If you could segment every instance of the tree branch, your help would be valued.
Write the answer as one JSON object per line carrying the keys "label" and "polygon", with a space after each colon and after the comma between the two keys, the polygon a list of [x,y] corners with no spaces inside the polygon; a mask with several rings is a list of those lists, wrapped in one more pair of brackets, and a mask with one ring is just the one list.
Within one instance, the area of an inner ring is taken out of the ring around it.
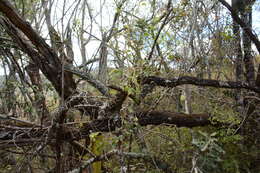
{"label": "tree branch", "polygon": [[147,59],[150,60],[151,60],[154,50],[157,44],[157,42],[161,33],[161,32],[168,22],[167,21],[169,17],[172,12],[171,4],[171,0],[169,0],[167,6],[167,11],[164,19],[161,26],[160,27],[158,32],[155,37],[152,47],[152,48]]}
{"label": "tree branch", "polygon": [[239,89],[244,88],[242,89],[247,89],[255,92],[260,93],[260,87],[254,86],[250,86],[248,83],[244,82],[224,81],[215,80],[196,78],[198,77],[183,76],[175,78],[171,78],[167,79],[168,78],[164,78],[153,76],[149,76],[147,77],[143,77],[141,80],[141,84],[153,84],[158,86],[169,87],[175,87],[180,85],[189,84],[200,86],[206,86],[220,88]]}
{"label": "tree branch", "polygon": [[[178,127],[186,127],[190,128],[194,127],[210,125],[215,126],[220,124],[214,124],[209,120],[210,116],[209,114],[191,114],[177,113],[166,111],[143,111],[137,112],[128,116],[133,116],[137,118],[137,122],[142,126],[167,124],[168,125],[175,125]],[[63,133],[59,138],[59,140],[67,141],[69,142],[75,140],[83,139],[91,133],[96,132],[111,132],[118,128],[122,126],[122,120],[118,117],[105,117],[105,118],[93,120],[93,121],[89,123],[82,123],[82,127],[79,129],[72,127],[68,124],[61,125]],[[9,146],[19,145],[21,140],[25,141],[30,138],[39,139],[43,138],[47,134],[51,127],[41,128],[32,128],[29,132],[28,128],[23,129],[19,127],[19,133],[18,135],[15,126],[12,129],[4,127],[0,129],[2,131],[0,135],[0,145],[8,143],[8,147]],[[50,134],[49,139],[55,141],[56,137],[55,134]],[[22,142],[21,145],[32,145],[32,143]],[[9,132],[6,136],[5,132]],[[19,135],[19,138],[16,136]]]}
{"label": "tree branch", "polygon": [[214,125],[209,121],[210,115],[208,114],[191,114],[177,113],[166,111],[146,111],[142,112],[138,112],[134,114],[137,118],[138,119],[137,122],[142,126],[151,125],[155,125],[166,124],[175,125],[178,127],[188,127],[190,128],[199,126]]}
{"label": "tree branch", "polygon": [[[40,54],[35,57],[30,54],[29,55],[32,59],[39,67],[44,74],[51,82],[55,88],[57,92],[61,95],[62,86],[61,81],[62,62],[60,60],[57,55],[37,32],[32,28],[30,24],[21,17],[7,0],[0,0],[0,11],[10,20],[3,20],[5,25],[10,28],[17,32],[21,31],[31,42],[35,48],[31,48],[35,54]],[[66,83],[66,87],[64,89],[65,99],[69,97],[76,89],[76,85],[70,73],[64,73],[64,83]],[[15,41],[14,37],[20,37],[8,33]],[[25,47],[21,47],[25,53],[28,53],[28,51],[23,49]],[[37,50],[36,52],[35,47]],[[23,38],[17,38],[22,39]]]}
{"label": "tree branch", "polygon": [[[137,124],[138,122],[141,126],[154,125],[159,125],[164,124],[171,125],[175,125],[178,127],[186,127],[190,128],[194,127],[210,125],[214,126],[218,126],[220,124],[215,124],[211,123],[209,114],[190,114],[178,113],[166,111],[139,111],[128,116],[133,116],[137,118]],[[121,127],[122,123],[120,118],[119,120],[118,117],[106,117],[106,118],[94,120],[90,123],[84,123],[82,128],[77,132],[71,134],[71,131],[66,134],[65,135],[67,139],[67,140],[71,138],[74,140],[81,139],[90,134],[90,132],[109,132],[114,131],[117,127]]]}
{"label": "tree branch", "polygon": [[102,94],[106,96],[110,96],[108,87],[105,85],[100,81],[96,79],[90,74],[86,72],[82,72],[73,67],[66,65],[64,67],[65,72],[66,71],[72,73],[80,77],[85,80],[89,83],[94,87],[99,90]]}

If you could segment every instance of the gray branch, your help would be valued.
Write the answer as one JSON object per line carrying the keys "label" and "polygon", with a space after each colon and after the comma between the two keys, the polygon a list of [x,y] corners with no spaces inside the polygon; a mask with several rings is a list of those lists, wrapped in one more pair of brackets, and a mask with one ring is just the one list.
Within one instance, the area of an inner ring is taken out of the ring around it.
{"label": "gray branch", "polygon": [[108,87],[105,85],[100,81],[94,78],[91,74],[86,72],[82,72],[77,69],[74,67],[67,65],[65,65],[64,68],[65,71],[70,72],[80,77],[85,80],[89,83],[94,87],[99,90],[102,94],[109,97],[110,96]]}

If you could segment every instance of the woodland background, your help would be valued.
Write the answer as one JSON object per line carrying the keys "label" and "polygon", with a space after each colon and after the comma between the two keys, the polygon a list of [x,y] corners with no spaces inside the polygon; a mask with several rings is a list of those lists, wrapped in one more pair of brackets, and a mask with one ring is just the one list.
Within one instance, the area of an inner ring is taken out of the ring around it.
{"label": "woodland background", "polygon": [[66,0],[0,0],[0,60],[1,66],[0,91],[0,172],[54,172],[58,173],[69,172],[96,173],[104,172],[127,173],[133,172],[200,173],[260,173],[260,168],[260,65],[259,18],[259,1],[249,0],[232,0],[231,6],[224,0],[112,0],[101,0],[97,1],[83,0],[70,1]]}

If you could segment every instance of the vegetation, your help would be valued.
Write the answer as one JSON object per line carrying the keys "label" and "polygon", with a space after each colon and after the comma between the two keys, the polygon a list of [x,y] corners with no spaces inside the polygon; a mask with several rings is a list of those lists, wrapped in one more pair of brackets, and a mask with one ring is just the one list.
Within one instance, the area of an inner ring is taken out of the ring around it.
{"label": "vegetation", "polygon": [[47,0],[0,0],[0,59],[1,63],[0,96],[0,172],[53,172],[57,173],[70,172],[90,173],[113,172],[128,173],[132,172],[201,173],[260,173],[260,57],[260,42],[258,38],[258,23],[251,17],[258,14],[258,2],[253,0],[232,0],[232,6],[224,0],[160,0],[106,0],[97,2],[84,0],[73,1]]}

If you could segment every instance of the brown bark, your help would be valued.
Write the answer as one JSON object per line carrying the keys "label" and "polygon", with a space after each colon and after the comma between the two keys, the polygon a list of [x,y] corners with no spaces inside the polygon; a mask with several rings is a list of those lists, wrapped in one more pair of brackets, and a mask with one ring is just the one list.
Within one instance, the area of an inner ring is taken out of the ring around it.
{"label": "brown bark", "polygon": [[[254,62],[254,58],[252,55],[251,39],[250,38],[244,31],[242,36],[243,40],[244,56],[244,61],[246,74],[246,78],[249,83],[249,84],[254,85],[255,83],[255,77]],[[252,6],[250,6],[246,9],[247,10],[242,12],[242,18],[243,22],[247,25],[248,28],[252,28]]]}
{"label": "brown bark", "polygon": [[107,46],[108,40],[105,32],[104,35],[102,37],[102,42],[100,46],[100,52],[99,61],[99,65],[98,78],[102,83],[106,84],[107,82],[107,76],[108,78],[107,74],[108,70],[107,65],[108,47]]}
{"label": "brown bark", "polygon": [[[145,111],[143,112],[137,112],[130,115],[136,117],[138,122],[141,126],[166,124],[167,125],[175,125],[178,127],[195,127],[199,126],[214,125],[209,121],[210,115],[206,114],[194,114],[186,115],[188,114],[170,112],[164,111]],[[15,120],[10,121],[6,116],[5,126],[0,126],[1,131],[0,136],[0,146],[5,147],[20,146],[31,145],[35,143],[43,142],[44,138],[40,139],[44,136],[48,134],[49,129],[53,127],[40,128],[36,127],[28,131],[30,128],[28,123],[26,127],[13,126],[8,126],[8,121],[12,122]],[[80,129],[75,128],[65,124],[58,129],[64,132],[57,137],[54,133],[49,134],[49,141],[53,141],[59,140],[68,142],[73,140],[77,140],[86,138],[90,133],[97,132],[110,132],[115,130],[116,128],[121,127],[122,123],[120,119],[107,117],[102,119],[93,120],[92,122],[88,123],[84,123]],[[18,135],[19,139],[13,138]],[[19,130],[19,133],[16,132]]]}
{"label": "brown bark", "polygon": [[260,88],[255,86],[251,86],[247,83],[243,82],[225,81],[213,80],[208,79],[204,79],[188,76],[183,76],[175,78],[171,78],[167,79],[168,78],[163,78],[155,76],[147,76],[149,77],[144,77],[141,79],[141,83],[144,84],[153,84],[158,86],[169,87],[175,87],[180,85],[189,84],[200,86],[204,86],[221,88],[238,89],[247,89],[255,92],[260,93]]}
{"label": "brown bark", "polygon": [[138,123],[143,126],[150,125],[158,125],[162,124],[175,125],[178,127],[195,127],[199,126],[212,125],[209,119],[211,115],[207,114],[191,114],[177,113],[165,111],[144,111],[146,112],[141,112],[135,113],[135,115],[138,119]]}
{"label": "brown bark", "polygon": [[[140,111],[142,112],[137,112],[130,115],[130,116],[134,116],[137,118],[137,122],[142,126],[153,125],[159,125],[163,124],[168,125],[175,125],[178,127],[187,127],[189,128],[201,126],[211,125],[215,126],[215,124],[210,122],[210,114],[191,114],[177,113],[166,111]],[[63,140],[67,141],[83,139],[91,133],[96,132],[110,132],[115,130],[116,128],[121,127],[122,123],[120,118],[106,117],[106,118],[94,120],[89,123],[84,123],[80,129],[77,129],[68,124],[68,125],[65,124],[61,126],[62,131],[65,131],[58,138],[59,140]],[[23,146],[26,143],[26,139],[30,138],[35,139],[36,142],[40,142],[43,141],[38,139],[47,133],[48,129],[52,127],[40,128],[35,128],[28,131],[30,124],[27,124],[26,128],[17,126],[9,126],[7,129],[8,121],[8,117],[6,117],[6,120],[4,120],[6,126],[0,126],[1,131],[0,140],[0,146],[5,145],[14,144],[19,146],[20,142]],[[52,134],[50,140],[57,140],[56,135]],[[19,135],[19,139],[11,141],[15,135]],[[5,131],[9,134],[3,135]],[[17,130],[19,130],[19,134],[17,134]],[[27,144],[30,145],[30,143]]]}
{"label": "brown bark", "polygon": [[[243,54],[241,44],[241,40],[239,24],[237,24],[234,20],[233,23],[233,33],[235,38],[234,39],[234,43],[235,47],[234,51],[235,61],[235,69],[236,81],[243,81],[244,77],[243,68]],[[241,113],[240,114],[241,117],[244,109],[243,106],[243,99],[241,90],[237,90],[239,91],[235,93],[236,95],[236,101],[239,106],[238,105],[237,111]],[[237,3],[239,3],[235,0],[232,0],[232,7],[237,13],[239,12],[239,8],[237,7]]]}
{"label": "brown bark", "polygon": [[[255,45],[259,53],[260,51],[260,42],[257,36],[252,31],[252,27],[248,27],[246,23],[242,20],[239,17],[237,11],[238,13],[238,9],[239,10],[243,11],[245,7],[245,3],[248,5],[254,5],[252,4],[256,1],[254,0],[250,0],[246,1],[240,0],[233,0],[232,3],[236,4],[235,7],[236,8],[232,8],[225,0],[219,0],[223,5],[227,7],[227,8],[231,13],[233,19],[236,23],[240,25],[240,26],[243,30],[248,36]],[[260,87],[260,64],[259,64],[256,78],[256,82],[255,83],[257,87]],[[237,6],[243,7],[242,9]]]}
{"label": "brown bark", "polygon": [[239,25],[234,22],[233,23],[233,33],[235,36],[235,54],[236,58],[235,56],[236,73],[236,80],[238,81],[242,81],[243,77],[242,78],[243,74],[243,68],[242,63],[243,57],[241,45],[241,39],[240,34]]}
{"label": "brown bark", "polygon": [[256,86],[260,87],[260,63],[259,65],[257,73],[256,84]]}
{"label": "brown bark", "polygon": [[[31,42],[37,50],[37,52],[31,47],[30,53],[28,50],[23,50],[31,57],[34,62],[51,82],[56,90],[61,96],[62,92],[62,77],[61,73],[62,69],[62,64],[56,53],[52,50],[42,37],[41,38],[30,25],[30,24],[23,19],[14,9],[10,3],[6,0],[0,0],[0,10],[10,21],[5,20],[5,24],[8,25],[7,27],[11,28],[17,31],[13,31],[12,35],[8,34],[13,38],[16,37],[16,39],[23,39],[16,36],[14,32],[19,32],[18,30],[11,26],[10,22],[24,34]],[[64,86],[64,99],[68,98],[76,89],[76,85],[72,77],[72,74],[65,72],[64,75],[64,83],[66,83],[66,86]],[[28,48],[28,43],[27,45],[24,47]],[[18,40],[14,40],[15,42]]]}
{"label": "brown bark", "polygon": [[[252,6],[255,1],[253,0],[232,0],[232,8],[223,0],[218,0],[229,9],[232,15],[233,22],[239,24],[243,30],[242,37],[243,41],[244,55],[243,59],[245,67],[245,76],[248,83],[252,86],[254,85],[258,87],[260,86],[260,74],[258,73],[255,79],[255,75],[254,64],[252,53],[251,42],[254,42],[259,52],[260,52],[259,41],[256,35],[252,34]],[[253,146],[259,149],[260,140],[255,136],[259,136],[260,132],[259,119],[258,121],[259,113],[257,107],[259,107],[259,100],[255,99],[256,98],[259,97],[260,93],[258,91],[258,94],[254,93],[249,93],[250,96],[254,96],[255,98],[247,99],[241,99],[244,104],[243,110],[245,110],[244,117],[244,122],[240,126],[240,134],[242,134],[244,138],[243,140],[243,144],[245,147],[245,149],[251,150]],[[256,152],[249,162],[250,166],[250,171],[255,172],[259,172],[260,168],[258,162],[259,164],[260,153]],[[242,69],[240,64],[242,60],[237,61],[237,78],[241,79]],[[240,37],[239,27],[234,25],[234,34],[236,34],[236,37]],[[242,52],[238,52],[237,58],[243,57],[239,55]],[[239,45],[241,40],[240,39],[237,42]],[[239,18],[239,13],[242,17],[242,19]],[[246,170],[240,168],[242,172]],[[259,73],[260,70],[260,64],[258,70]],[[237,45],[238,50],[240,48],[240,44],[239,47]]]}
{"label": "brown bark", "polygon": [[28,63],[30,64],[25,67],[27,68],[25,68],[30,78],[31,82],[33,86],[33,89],[35,101],[34,105],[35,103],[36,110],[40,119],[41,124],[45,124],[50,117],[49,116],[49,112],[46,105],[42,85],[41,77],[39,72],[39,68],[34,64],[32,63]]}

